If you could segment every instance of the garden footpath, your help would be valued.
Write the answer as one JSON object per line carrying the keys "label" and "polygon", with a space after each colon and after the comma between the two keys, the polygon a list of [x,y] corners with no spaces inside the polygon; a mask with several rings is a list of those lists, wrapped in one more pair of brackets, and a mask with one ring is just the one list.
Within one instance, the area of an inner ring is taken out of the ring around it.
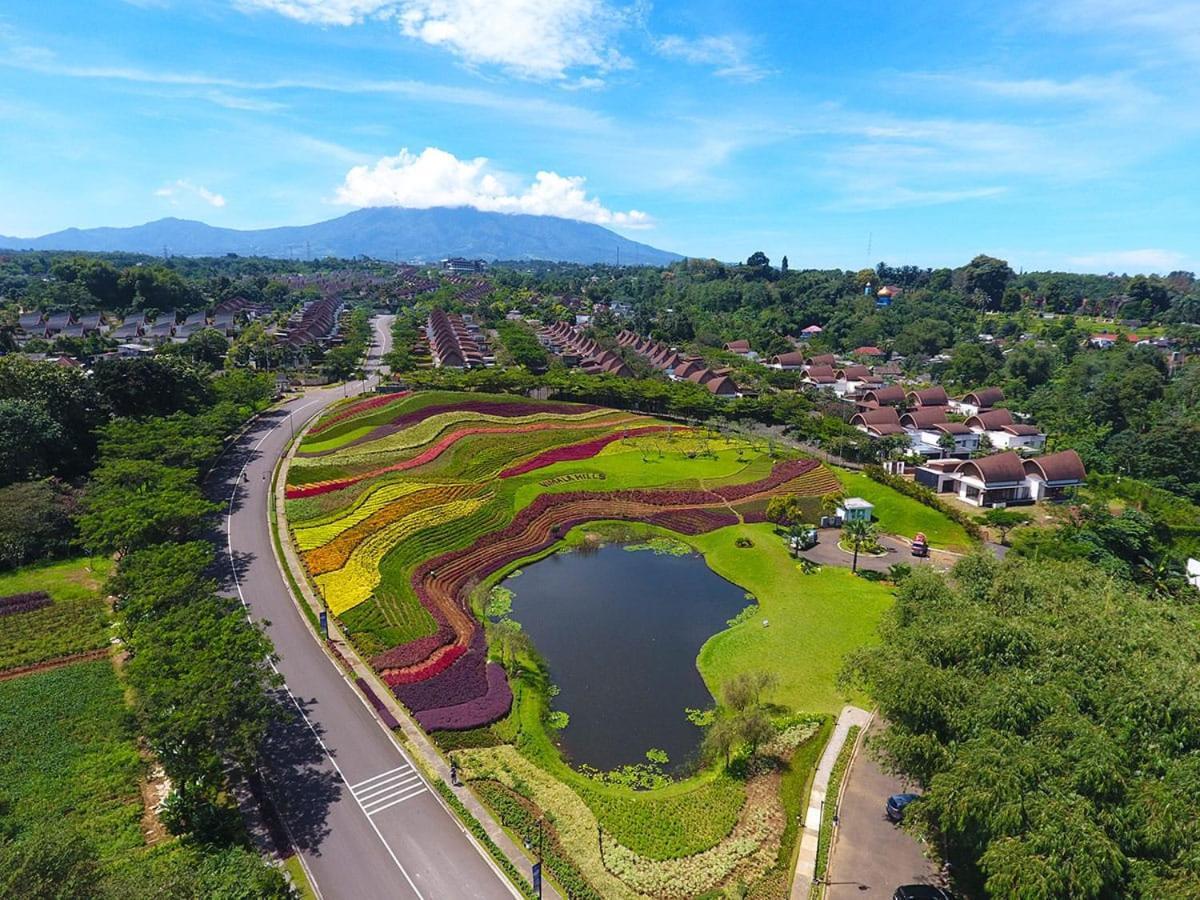
{"label": "garden footpath", "polygon": [[[369,685],[374,696],[362,698],[374,709],[381,728],[391,731],[380,716],[380,705],[395,718],[405,743],[428,777],[441,779],[482,827],[490,839],[527,881],[532,861],[495,820],[492,815],[464,784],[453,785],[448,762],[376,674],[359,656],[353,645],[342,633],[333,614],[328,617],[329,641],[324,643],[312,627],[313,617],[325,607],[314,591],[292,541],[284,538],[275,545],[282,549],[283,559],[276,559],[286,580],[298,587],[301,596],[293,598],[297,605],[303,604],[308,608],[300,610],[313,633],[314,640],[323,643],[332,659],[358,683]],[[274,512],[280,536],[286,535],[285,496],[288,468],[300,443],[299,439],[294,442],[281,462],[276,481]],[[548,900],[564,900],[550,880],[547,873],[543,878],[542,897]],[[485,849],[484,855],[491,858]]]}
{"label": "garden footpath", "polygon": [[[833,732],[817,767],[810,792],[808,807],[805,814],[794,878],[792,883],[791,900],[807,900],[812,889],[817,859],[819,837],[829,781],[835,764],[852,727],[857,726],[864,732],[872,717],[872,713],[854,706],[845,706],[840,713]],[[839,798],[834,796],[830,801],[836,805]]]}

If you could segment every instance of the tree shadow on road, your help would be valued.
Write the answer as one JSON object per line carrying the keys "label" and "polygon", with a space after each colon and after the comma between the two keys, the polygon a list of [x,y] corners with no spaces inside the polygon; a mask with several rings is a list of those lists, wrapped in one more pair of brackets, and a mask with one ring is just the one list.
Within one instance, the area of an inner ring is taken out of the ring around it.
{"label": "tree shadow on road", "polygon": [[[297,849],[319,855],[321,844],[330,831],[327,821],[329,808],[342,796],[343,785],[313,730],[301,716],[286,692],[280,691],[278,696],[285,715],[272,727],[264,744],[262,753],[264,774],[280,814]],[[296,698],[303,710],[312,704]],[[319,734],[321,726],[313,724]]]}

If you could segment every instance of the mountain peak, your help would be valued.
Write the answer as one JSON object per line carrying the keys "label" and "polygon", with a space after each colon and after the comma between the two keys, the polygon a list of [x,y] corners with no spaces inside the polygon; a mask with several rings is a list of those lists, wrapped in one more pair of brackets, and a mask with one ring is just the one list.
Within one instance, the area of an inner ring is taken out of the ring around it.
{"label": "mountain peak", "polygon": [[397,207],[369,207],[311,225],[242,230],[212,226],[200,221],[167,217],[130,228],[69,229],[33,239],[0,238],[0,244],[16,249],[141,252],[157,255],[166,245],[172,254],[183,256],[217,256],[229,253],[286,258],[304,256],[369,257],[425,262],[452,256],[490,259],[543,259],[587,264],[622,261],[628,264],[664,265],[683,257],[629,239],[599,225],[559,217],[485,212],[469,207],[439,207],[424,209]]}

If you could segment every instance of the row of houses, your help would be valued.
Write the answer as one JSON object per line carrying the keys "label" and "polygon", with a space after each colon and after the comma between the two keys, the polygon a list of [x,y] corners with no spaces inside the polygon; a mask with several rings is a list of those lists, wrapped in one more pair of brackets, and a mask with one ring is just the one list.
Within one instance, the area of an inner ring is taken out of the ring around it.
{"label": "row of houses", "polygon": [[[879,438],[902,435],[908,438],[911,451],[925,458],[965,457],[987,448],[1035,453],[1045,448],[1046,434],[1034,425],[1018,422],[1009,410],[994,406],[1005,399],[1001,388],[986,388],[971,392],[958,400],[951,400],[941,386],[906,392],[899,384],[864,391],[856,401],[857,412],[850,418],[850,423],[869,436]],[[951,420],[954,415],[965,417],[965,421]]]}
{"label": "row of houses", "polygon": [[487,345],[478,326],[470,319],[459,314],[448,314],[440,309],[435,309],[429,315],[426,326],[426,335],[435,368],[478,368],[495,362],[487,352]]}
{"label": "row of houses", "polygon": [[304,304],[298,312],[294,313],[282,327],[274,333],[277,341],[291,348],[297,348],[314,343],[325,343],[334,338],[338,322],[338,315],[344,302],[340,295],[332,294]]}
{"label": "row of houses", "polygon": [[18,325],[18,340],[22,343],[32,338],[51,339],[58,337],[84,337],[101,334],[120,342],[144,341],[151,344],[159,344],[173,340],[182,342],[199,331],[210,328],[230,337],[237,333],[239,318],[252,317],[266,311],[266,307],[240,297],[224,301],[210,312],[200,311],[188,314],[179,312],[164,314],[152,321],[144,313],[127,317],[121,322],[105,322],[100,312],[77,314],[67,311],[45,314],[38,310],[20,314]]}
{"label": "row of houses", "polygon": [[730,369],[711,369],[699,357],[683,356],[666,345],[648,338],[644,338],[626,329],[618,333],[617,340],[620,345],[639,355],[652,366],[665,374],[672,380],[686,380],[703,386],[712,394],[719,397],[731,398],[739,396],[740,390],[730,375]]}
{"label": "row of houses", "polygon": [[620,377],[633,377],[633,372],[619,354],[602,347],[593,339],[584,335],[580,329],[561,321],[552,326],[542,328],[538,333],[539,340],[548,351],[560,357],[566,365],[579,367],[588,375],[608,374]]}

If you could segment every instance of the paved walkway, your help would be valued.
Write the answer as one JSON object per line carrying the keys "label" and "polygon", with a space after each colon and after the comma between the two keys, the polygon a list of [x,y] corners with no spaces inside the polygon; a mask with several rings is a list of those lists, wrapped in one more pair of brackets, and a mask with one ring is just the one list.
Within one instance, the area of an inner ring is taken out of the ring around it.
{"label": "paved walkway", "polygon": [[[873,714],[853,706],[845,706],[839,715],[830,739],[819,762],[813,781],[800,839],[800,846],[790,900],[807,900],[813,883],[817,856],[818,839],[830,776],[834,765],[852,726],[867,727]],[[838,798],[830,798],[830,802],[836,803]]]}
{"label": "paved walkway", "polygon": [[882,725],[877,719],[866,732],[867,747],[854,758],[846,776],[839,812],[839,827],[835,830],[827,873],[826,900],[846,900],[850,898],[870,897],[888,900],[899,885],[917,883],[940,883],[937,865],[925,856],[925,844],[886,819],[885,804],[888,796],[910,790],[912,786],[882,770],[869,751],[870,740],[882,730]]}
{"label": "paved walkway", "polygon": [[[405,746],[416,759],[424,771],[450,785],[456,796],[482,825],[491,839],[529,881],[532,861],[498,824],[492,815],[466,786],[452,787],[449,767],[445,759],[387,687],[358,655],[354,645],[344,636],[332,615],[328,618],[329,638],[342,660],[334,660],[342,665],[349,664],[352,676],[363,679],[398,721]],[[284,558],[278,561],[281,568],[286,565],[303,596],[293,598],[297,604],[306,603],[314,612],[325,608],[312,587],[289,538],[284,513],[287,468],[298,445],[298,441],[291,448],[282,462],[276,485],[275,510]],[[561,900],[561,896],[547,877],[543,881],[542,896],[548,900]],[[325,647],[325,643],[316,635],[307,616],[301,615],[314,639]],[[391,731],[380,721],[379,728]]]}

